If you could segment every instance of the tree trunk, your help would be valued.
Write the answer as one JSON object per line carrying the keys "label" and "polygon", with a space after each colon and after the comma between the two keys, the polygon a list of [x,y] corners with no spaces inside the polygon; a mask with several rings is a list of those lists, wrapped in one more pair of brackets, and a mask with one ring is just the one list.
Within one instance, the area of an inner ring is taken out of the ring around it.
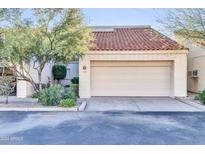
{"label": "tree trunk", "polygon": [[3,67],[2,72],[2,77],[4,77],[5,69],[4,65]]}
{"label": "tree trunk", "polygon": [[34,82],[30,81],[30,85],[31,84],[33,88],[36,93],[40,91],[39,90],[38,84],[37,84]]}
{"label": "tree trunk", "polygon": [[42,80],[41,76],[42,72],[41,69],[38,73],[38,78],[39,84],[38,82],[39,86],[39,91],[43,90],[42,89]]}
{"label": "tree trunk", "polygon": [[7,93],[6,98],[6,102],[4,103],[8,104],[8,97],[9,97]]}
{"label": "tree trunk", "polygon": [[45,66],[47,61],[47,57],[45,57],[44,56],[43,61],[39,62],[39,67],[40,65],[38,72],[38,80],[39,82],[38,81],[39,87],[39,91],[42,90],[42,72],[44,68],[44,66]]}

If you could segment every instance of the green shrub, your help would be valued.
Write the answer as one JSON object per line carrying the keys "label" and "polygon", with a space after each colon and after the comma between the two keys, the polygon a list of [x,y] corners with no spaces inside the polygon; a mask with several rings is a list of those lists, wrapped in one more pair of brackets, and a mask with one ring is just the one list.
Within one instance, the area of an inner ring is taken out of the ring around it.
{"label": "green shrub", "polygon": [[11,83],[14,81],[14,77],[12,76],[2,76],[4,77],[0,77],[0,95],[5,95],[6,97],[6,102],[4,103],[8,104],[8,97],[13,91],[14,93],[15,84]]}
{"label": "green shrub", "polygon": [[34,98],[38,98],[39,97],[39,93],[35,93],[30,97]]}
{"label": "green shrub", "polygon": [[70,88],[63,88],[65,89],[64,92],[63,97],[61,98],[66,99],[70,99],[68,98],[76,99],[76,97],[77,97],[75,92],[73,92],[75,91]]}
{"label": "green shrub", "polygon": [[65,107],[72,107],[76,105],[75,102],[75,100],[70,98],[68,99],[62,99],[60,102],[60,106]]}
{"label": "green shrub", "polygon": [[62,99],[66,99],[71,98],[70,93],[70,88],[65,87],[64,90],[63,96]]}
{"label": "green shrub", "polygon": [[74,84],[79,84],[79,77],[75,77],[71,79],[71,83]]}
{"label": "green shrub", "polygon": [[71,84],[70,87],[70,91],[72,98],[75,98],[79,96],[79,85],[77,84]]}
{"label": "green shrub", "polygon": [[65,88],[69,88],[71,86],[69,84],[64,86]]}
{"label": "green shrub", "polygon": [[[49,88],[50,86],[50,84],[48,83],[44,84],[43,82],[42,87],[42,89]],[[34,98],[38,98],[39,96],[39,92],[35,93],[30,97]]]}
{"label": "green shrub", "polygon": [[64,92],[64,88],[60,85],[51,85],[51,86],[40,91],[38,96],[39,100],[43,105],[50,106],[58,105],[63,96]]}
{"label": "green shrub", "polygon": [[64,79],[66,76],[67,71],[66,66],[62,65],[54,65],[52,69],[52,73],[55,80],[57,80]]}
{"label": "green shrub", "polygon": [[200,91],[198,96],[200,101],[204,104],[205,104],[205,90],[201,91]]}
{"label": "green shrub", "polygon": [[195,96],[194,99],[195,100],[199,100],[199,96]]}
{"label": "green shrub", "polygon": [[44,84],[43,82],[42,86],[42,90],[43,89],[50,87],[50,84],[48,83]]}
{"label": "green shrub", "polygon": [[11,83],[14,81],[14,77],[12,76],[2,76],[4,77],[0,77],[0,95],[2,95],[9,96],[14,90],[15,85]]}

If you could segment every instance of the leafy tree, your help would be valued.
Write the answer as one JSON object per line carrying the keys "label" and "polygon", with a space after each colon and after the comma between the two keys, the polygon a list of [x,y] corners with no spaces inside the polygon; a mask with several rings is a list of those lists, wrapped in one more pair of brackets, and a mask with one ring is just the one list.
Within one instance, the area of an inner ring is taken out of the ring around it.
{"label": "leafy tree", "polygon": [[170,10],[166,16],[162,18],[157,20],[160,23],[168,30],[172,32],[176,33],[186,40],[190,40],[196,43],[200,43],[204,44],[205,42],[205,9],[193,8],[195,9],[174,9]]}
{"label": "leafy tree", "polygon": [[[0,21],[4,25],[1,30],[3,41],[3,49],[0,55],[6,66],[11,68],[15,73],[17,78],[30,82],[37,93],[42,87],[42,72],[44,68],[47,63],[59,61],[63,62],[67,62],[72,59],[78,57],[83,54],[83,52],[88,50],[92,37],[90,34],[90,29],[84,26],[83,21],[83,15],[79,9],[0,9],[0,12],[3,12],[3,16]],[[34,81],[30,69],[32,68],[37,71],[38,75],[38,82]]]}

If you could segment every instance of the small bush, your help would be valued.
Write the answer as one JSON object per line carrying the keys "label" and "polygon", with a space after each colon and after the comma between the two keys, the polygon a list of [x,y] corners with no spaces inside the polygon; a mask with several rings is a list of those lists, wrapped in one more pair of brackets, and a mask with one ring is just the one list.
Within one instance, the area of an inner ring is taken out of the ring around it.
{"label": "small bush", "polygon": [[79,77],[75,77],[71,79],[71,83],[74,84],[79,84]]}
{"label": "small bush", "polygon": [[48,83],[44,84],[43,82],[42,86],[42,90],[43,89],[50,87],[50,84]]}
{"label": "small bush", "polygon": [[53,76],[55,80],[60,80],[65,78],[66,76],[67,71],[66,66],[62,65],[54,65],[52,69]]}
{"label": "small bush", "polygon": [[195,96],[194,99],[195,100],[199,100],[199,96]]}
{"label": "small bush", "polygon": [[64,88],[60,85],[51,85],[51,86],[40,91],[38,97],[40,102],[44,105],[49,106],[53,106],[58,105],[63,96],[64,92]]}
{"label": "small bush", "polygon": [[200,101],[204,104],[205,104],[205,90],[201,91],[200,91],[198,96]]}
{"label": "small bush", "polygon": [[62,99],[66,99],[71,98],[70,93],[70,88],[64,88],[64,91]]}
{"label": "small bush", "polygon": [[70,92],[72,96],[72,98],[75,98],[79,96],[79,85],[77,84],[71,84],[70,87]]}
{"label": "small bush", "polygon": [[11,94],[14,90],[15,85],[12,83],[14,81],[14,77],[12,76],[3,76],[5,77],[0,77],[0,95],[6,95],[7,96]]}
{"label": "small bush", "polygon": [[64,86],[65,88],[69,88],[71,86],[69,84]]}
{"label": "small bush", "polygon": [[75,100],[73,99],[62,99],[60,102],[60,106],[65,107],[72,107],[76,105],[75,102]]}
{"label": "small bush", "polygon": [[77,97],[75,92],[73,92],[75,91],[71,89],[73,88],[63,88],[65,89],[64,92],[63,97],[61,98],[66,99],[70,99],[68,98],[76,99],[76,97]]}
{"label": "small bush", "polygon": [[39,93],[34,93],[32,96],[32,98],[38,98],[39,97]]}

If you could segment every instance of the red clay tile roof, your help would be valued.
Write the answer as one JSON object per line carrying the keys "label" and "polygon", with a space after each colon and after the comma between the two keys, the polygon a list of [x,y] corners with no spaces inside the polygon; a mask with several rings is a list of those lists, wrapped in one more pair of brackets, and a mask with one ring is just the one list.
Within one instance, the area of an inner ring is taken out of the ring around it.
{"label": "red clay tile roof", "polygon": [[185,49],[184,47],[180,45],[175,41],[169,38],[155,30],[150,27],[117,27],[119,28],[114,28],[113,31],[99,29],[99,31],[93,31],[94,37],[94,46],[89,50],[96,51],[108,51],[131,50],[129,51],[136,50],[180,50]]}

